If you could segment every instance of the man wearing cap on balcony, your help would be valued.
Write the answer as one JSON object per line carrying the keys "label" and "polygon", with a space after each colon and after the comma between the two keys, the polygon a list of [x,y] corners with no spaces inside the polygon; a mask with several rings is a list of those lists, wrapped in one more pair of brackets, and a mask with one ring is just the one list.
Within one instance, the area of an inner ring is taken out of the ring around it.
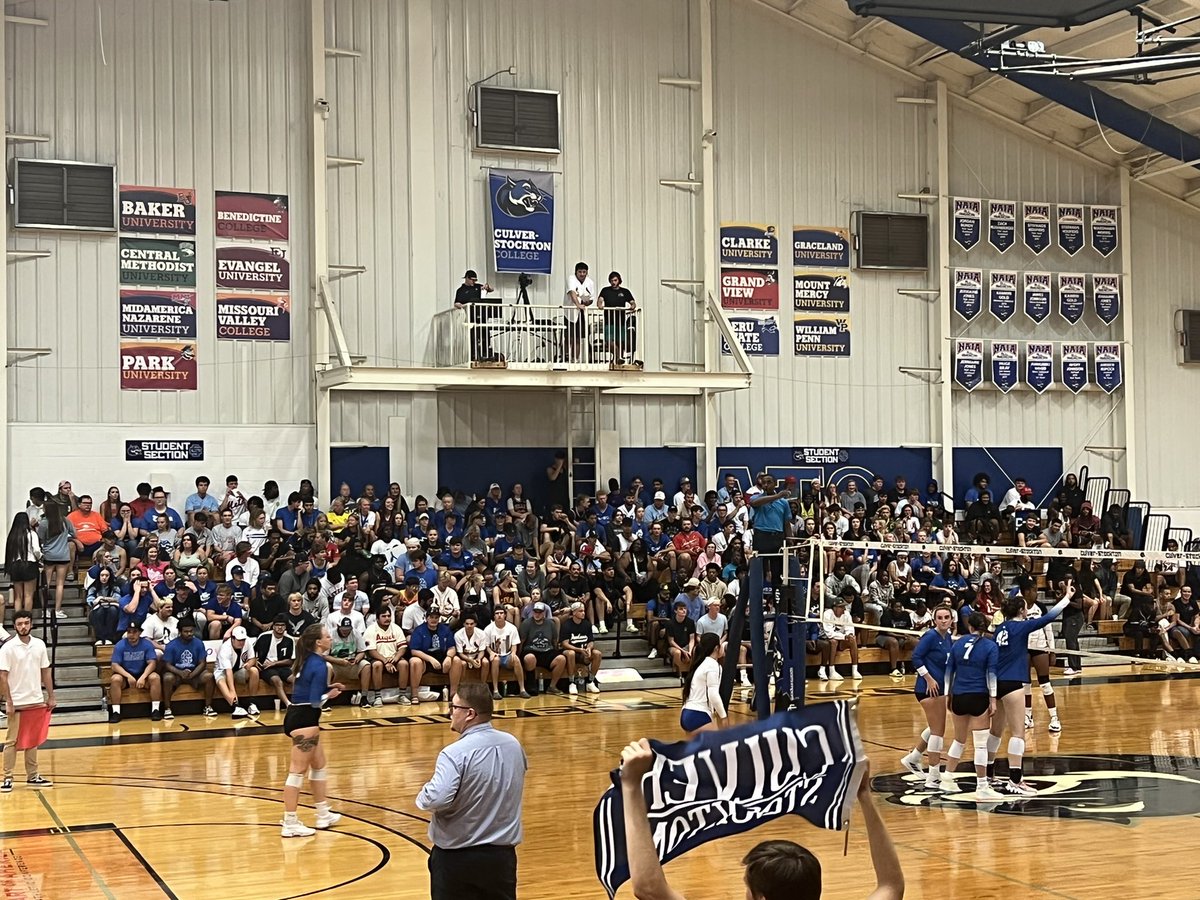
{"label": "man wearing cap on balcony", "polygon": [[479,285],[477,273],[469,268],[464,274],[464,283],[458,287],[454,300],[453,309],[466,309],[471,338],[471,361],[487,361],[493,357],[490,338],[487,327],[489,303],[483,300],[482,293],[492,293],[493,289],[489,283]]}

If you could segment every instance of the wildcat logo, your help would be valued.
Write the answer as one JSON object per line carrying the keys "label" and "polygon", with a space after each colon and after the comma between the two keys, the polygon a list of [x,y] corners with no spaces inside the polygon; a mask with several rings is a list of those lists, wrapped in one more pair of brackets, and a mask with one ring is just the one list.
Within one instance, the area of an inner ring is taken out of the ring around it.
{"label": "wildcat logo", "polygon": [[[886,800],[897,805],[979,810],[1001,814],[1102,821],[1123,825],[1133,824],[1133,819],[1200,815],[1200,759],[1124,754],[1086,757],[1055,756],[1026,761],[1025,781],[1038,790],[1036,795],[1007,797],[1000,801],[984,803],[974,801],[975,776],[961,771],[955,775],[959,791],[946,793],[925,789],[924,776],[902,773],[873,777],[871,789],[887,795]],[[1007,775],[1004,757],[997,759],[997,776]]]}
{"label": "wildcat logo", "polygon": [[516,181],[507,176],[504,183],[496,190],[495,201],[498,209],[510,217],[521,218],[538,213],[549,213],[545,201],[552,198],[527,179]]}

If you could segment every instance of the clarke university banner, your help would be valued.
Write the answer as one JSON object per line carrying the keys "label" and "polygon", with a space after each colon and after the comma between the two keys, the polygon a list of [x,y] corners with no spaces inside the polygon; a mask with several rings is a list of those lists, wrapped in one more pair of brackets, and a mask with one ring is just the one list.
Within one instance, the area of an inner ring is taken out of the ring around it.
{"label": "clarke university banner", "polygon": [[[657,758],[643,782],[651,834],[659,859],[665,863],[713,839],[744,832],[786,814],[798,815],[821,828],[842,830],[860,776],[858,763],[864,758],[850,703],[836,700],[774,715],[769,719],[702,734],[691,741],[669,744],[650,741]],[[610,774],[614,785],[602,797],[593,816],[596,871],[610,898],[630,877],[619,770]],[[729,883],[719,895],[732,897],[742,874],[738,871],[728,873]]]}
{"label": "clarke university banner", "polygon": [[552,173],[517,170],[489,169],[487,180],[494,270],[499,273],[524,273],[549,275],[551,271],[554,236],[554,186]]}

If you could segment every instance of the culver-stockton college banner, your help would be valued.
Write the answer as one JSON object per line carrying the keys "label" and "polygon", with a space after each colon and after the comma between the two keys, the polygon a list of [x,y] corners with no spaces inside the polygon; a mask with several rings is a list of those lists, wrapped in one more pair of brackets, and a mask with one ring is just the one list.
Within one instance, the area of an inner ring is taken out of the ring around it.
{"label": "culver-stockton college banner", "polygon": [[[750,356],[778,356],[780,347],[778,320],[775,316],[758,317],[754,316],[729,316],[728,320],[731,328],[746,354]],[[723,335],[721,341],[721,355],[731,355],[731,350]]]}
{"label": "culver-stockton college banner", "polygon": [[264,243],[253,245],[231,244],[218,244],[216,248],[216,285],[218,289],[276,292],[287,292],[290,288],[290,265],[288,261],[288,249],[286,245]]}
{"label": "culver-stockton college banner", "polygon": [[216,296],[217,340],[290,341],[290,294],[258,293],[254,294],[223,292],[217,292]]}
{"label": "culver-stockton college banner", "polygon": [[965,339],[956,339],[954,343],[954,381],[969,392],[973,390],[981,384],[983,379],[983,342],[979,340]]}
{"label": "culver-stockton college banner", "polygon": [[197,390],[197,366],[194,343],[157,342],[143,343],[133,343],[122,341],[120,347],[121,390],[190,391]]}
{"label": "culver-stockton college banner", "polygon": [[779,310],[779,290],[778,277],[775,270],[722,268],[720,274],[720,296],[721,306],[726,309],[745,310]]}
{"label": "culver-stockton college banner", "polygon": [[982,202],[979,198],[968,198],[954,197],[953,202],[953,238],[956,243],[965,250],[969,251],[979,242],[980,237]]}
{"label": "culver-stockton college banner", "polygon": [[157,187],[131,185],[119,185],[119,231],[146,234],[163,234],[196,235],[195,189],[187,188]]}
{"label": "culver-stockton college banner", "polygon": [[193,291],[168,292],[149,290],[120,290],[119,295],[119,333],[121,338],[130,338],[160,340],[164,339],[195,340],[197,336],[197,294]]}
{"label": "culver-stockton college banner", "polygon": [[720,265],[757,265],[774,266],[778,264],[778,234],[775,226],[753,223],[722,222],[720,228]]}
{"label": "culver-stockton college banner", "polygon": [[288,199],[286,195],[224,191],[217,191],[215,195],[215,234],[217,238],[288,242],[289,236]]}
{"label": "culver-stockton college banner", "polygon": [[170,286],[196,288],[196,256],[195,243],[189,240],[145,239],[121,237],[119,241],[119,280],[122,285]]}
{"label": "culver-stockton college banner", "polygon": [[554,240],[554,214],[555,206],[553,177],[551,173],[521,170],[489,169],[487,181],[493,267],[497,273],[522,273],[547,275],[551,274]]}
{"label": "culver-stockton college banner", "polygon": [[794,267],[843,268],[850,268],[850,240],[848,230],[843,228],[801,225],[793,225],[793,263]]}

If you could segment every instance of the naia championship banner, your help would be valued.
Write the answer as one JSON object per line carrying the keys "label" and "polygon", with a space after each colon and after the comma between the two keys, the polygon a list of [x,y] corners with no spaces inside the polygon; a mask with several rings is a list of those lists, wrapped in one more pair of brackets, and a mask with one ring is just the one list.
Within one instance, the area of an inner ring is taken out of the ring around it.
{"label": "naia championship banner", "polygon": [[953,238],[956,243],[965,250],[969,251],[979,242],[982,216],[982,201],[978,198],[964,198],[954,197],[953,202]]}
{"label": "naia championship banner", "polygon": [[1026,383],[1038,394],[1043,393],[1054,384],[1053,344],[1049,343],[1026,343]]}
{"label": "naia championship banner", "polygon": [[197,294],[193,291],[168,292],[149,290],[123,290],[119,291],[119,335],[123,338],[154,339],[186,339],[195,340],[197,336]]}
{"label": "naia championship banner", "polygon": [[549,275],[552,270],[552,259],[554,244],[554,213],[555,207],[553,177],[551,173],[520,170],[489,169],[487,181],[493,267],[495,272],[540,274]]}
{"label": "naia championship banner", "polygon": [[979,269],[964,269],[960,268],[952,270],[953,298],[953,308],[958,315],[968,321],[972,320],[982,311],[982,297],[983,271]]}
{"label": "naia championship banner", "polygon": [[764,265],[773,266],[778,264],[778,234],[775,226],[751,223],[723,222],[720,226],[719,244],[721,265]]}
{"label": "naia championship banner", "polygon": [[989,242],[999,253],[1004,253],[1014,245],[1015,241],[1017,210],[1017,204],[1013,201],[990,200],[988,204],[988,232]]}
{"label": "naia championship banner", "polygon": [[1089,224],[1091,243],[1092,247],[1103,257],[1108,257],[1118,247],[1118,236],[1117,219],[1119,207],[1115,206],[1092,206],[1089,210]]}
{"label": "naia championship banner", "polygon": [[954,343],[954,381],[969,392],[973,390],[981,384],[983,379],[983,344],[982,340],[964,339],[956,339]]}
{"label": "naia championship banner", "polygon": [[1086,343],[1064,343],[1060,349],[1060,367],[1062,383],[1073,393],[1078,393],[1089,383],[1088,370],[1088,347]]}
{"label": "naia championship banner", "polygon": [[197,389],[197,366],[194,343],[133,343],[122,341],[120,345],[120,390],[193,391]]}
{"label": "naia championship banner", "polygon": [[1121,386],[1123,379],[1121,344],[1117,343],[1094,343],[1096,383],[1107,393],[1111,393]]}
{"label": "naia championship banner", "polygon": [[1086,304],[1086,276],[1081,274],[1058,273],[1059,313],[1064,319],[1073,324],[1077,323],[1082,318]]}
{"label": "naia championship banner", "polygon": [[[783,816],[795,815],[822,829],[841,830],[845,825],[861,774],[860,762],[865,759],[850,702],[840,700],[775,714],[767,719],[699,735],[691,741],[668,744],[650,741],[656,759],[641,783],[655,852],[660,862],[666,863],[712,840],[744,832]],[[612,786],[602,796],[593,814],[594,856],[597,876],[611,899],[630,876],[620,770],[611,772]]]}
{"label": "naia championship banner", "polygon": [[794,225],[792,233],[793,237],[793,267],[842,268],[850,268],[850,240],[848,230],[841,228],[799,225]]}
{"label": "naia championship banner", "polygon": [[196,235],[196,223],[195,190],[180,188],[119,185],[119,231],[146,234]]}
{"label": "naia championship banner", "polygon": [[1114,274],[1092,274],[1093,300],[1097,316],[1106,324],[1110,324],[1119,316],[1121,300],[1120,294],[1121,286],[1121,276]]}
{"label": "naia championship banner", "polygon": [[722,308],[742,310],[779,310],[779,285],[776,271],[764,269],[744,269],[722,268],[720,272],[720,300]]}
{"label": "naia championship banner", "polygon": [[288,242],[289,236],[288,197],[284,195],[223,191],[216,191],[215,196],[215,237],[220,238]]}
{"label": "naia championship banner", "polygon": [[1052,287],[1051,274],[1044,272],[1025,272],[1024,277],[1024,311],[1027,317],[1037,323],[1044,321],[1050,315]]}
{"label": "naia championship banner", "polygon": [[[780,345],[778,319],[774,316],[759,317],[747,316],[740,317],[732,316],[727,318],[731,328],[746,354],[750,356],[778,356]],[[721,355],[731,355],[731,350],[723,335],[721,341]]]}
{"label": "naia championship banner", "polygon": [[258,293],[254,294],[218,292],[216,298],[217,340],[290,341],[290,294]]}
{"label": "naia championship banner", "polygon": [[1035,255],[1039,255],[1051,246],[1050,212],[1050,204],[1044,203],[1024,202],[1023,207],[1023,233],[1024,243]]}
{"label": "naia championship banner", "polygon": [[1018,346],[1017,342],[991,341],[991,361],[992,381],[1001,392],[1008,393],[1019,383],[1019,367]]}
{"label": "naia championship banner", "polygon": [[989,272],[989,308],[993,316],[1001,322],[1006,322],[1015,314],[1017,302],[1017,273],[1012,271],[994,271]]}
{"label": "naia championship banner", "polygon": [[1069,256],[1074,256],[1085,247],[1084,216],[1085,209],[1084,205],[1059,204],[1056,208],[1057,234],[1059,247]]}

